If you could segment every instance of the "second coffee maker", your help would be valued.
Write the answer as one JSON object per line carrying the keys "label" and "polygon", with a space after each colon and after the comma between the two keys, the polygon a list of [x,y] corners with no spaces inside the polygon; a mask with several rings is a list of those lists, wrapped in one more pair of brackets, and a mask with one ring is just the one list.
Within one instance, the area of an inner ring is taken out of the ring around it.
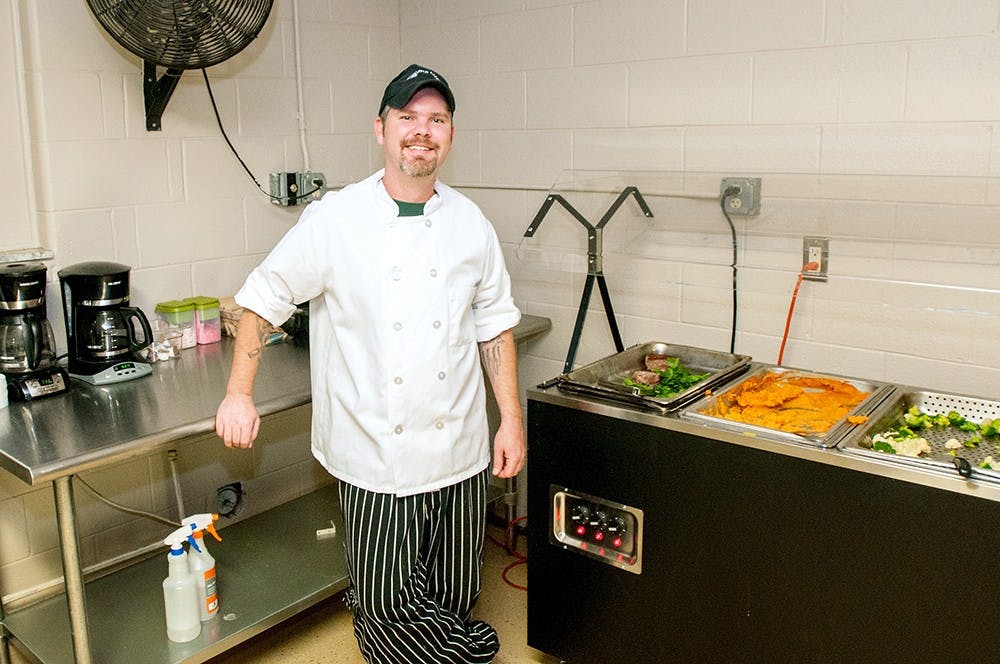
{"label": "second coffee maker", "polygon": [[[97,385],[129,380],[153,373],[151,367],[146,363],[135,359],[133,354],[152,343],[153,335],[147,318],[141,310],[129,305],[129,266],[112,262],[86,262],[69,266],[59,271],[69,355],[68,367],[70,376]],[[137,325],[142,335],[137,334]]]}

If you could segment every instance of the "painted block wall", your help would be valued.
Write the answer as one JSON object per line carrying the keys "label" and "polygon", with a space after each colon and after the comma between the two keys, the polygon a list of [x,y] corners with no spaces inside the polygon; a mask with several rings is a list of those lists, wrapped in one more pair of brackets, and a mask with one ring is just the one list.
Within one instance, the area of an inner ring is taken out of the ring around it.
{"label": "painted block wall", "polygon": [[[589,172],[640,171],[674,195],[656,198],[661,214],[625,246],[605,246],[604,267],[626,346],[656,339],[729,350],[731,238],[717,203],[722,175],[761,175],[765,197],[759,217],[736,218],[740,303],[736,349],[766,363],[776,361],[792,289],[802,262],[802,236],[817,235],[830,238],[830,281],[803,286],[791,325],[784,364],[992,397],[1000,393],[1000,362],[992,350],[1000,339],[1000,252],[996,190],[1000,85],[993,73],[1000,62],[999,5],[994,0],[922,2],[920,12],[903,0],[747,0],[633,0],[492,2],[466,3],[442,0],[402,4],[402,60],[421,60],[449,75],[458,99],[456,140],[444,178],[461,184],[484,205],[506,242],[517,295],[526,312],[551,317],[554,329],[531,348],[525,384],[562,372],[587,269],[584,229],[570,220],[562,237],[528,243],[521,236],[553,184],[586,182]],[[593,297],[576,366],[614,352],[599,297]],[[574,200],[601,212],[613,198],[591,203],[579,193]],[[622,214],[637,219],[636,206],[625,206]],[[615,219],[607,231],[630,222]],[[810,180],[825,176],[822,189]]]}
{"label": "painted block wall", "polygon": [[[497,227],[523,311],[552,318],[553,330],[522,348],[521,383],[528,386],[561,372],[585,274],[585,249],[579,229],[554,216],[544,243],[526,246],[521,235],[553,184],[590,180],[589,172],[642,171],[672,194],[655,198],[656,218],[649,224],[627,205],[608,242],[605,267],[626,345],[655,339],[725,349],[729,339],[729,229],[715,207],[720,175],[761,175],[766,193],[759,218],[734,218],[739,243],[740,309],[736,351],[774,362],[805,234],[830,237],[831,280],[803,287],[786,351],[786,364],[996,397],[1000,392],[997,209],[1000,37],[1000,0],[927,0],[917,13],[906,0],[475,0],[300,0],[305,109],[311,169],[324,171],[334,186],[362,178],[381,164],[370,127],[384,83],[410,61],[435,67],[450,80],[458,101],[456,143],[442,176],[477,200]],[[28,121],[38,241],[56,253],[49,272],[80,260],[109,259],[133,265],[133,300],[147,311],[159,300],[197,294],[231,294],[300,212],[273,207],[248,179],[221,138],[200,76],[185,74],[156,134],[144,131],[139,62],[112,43],[77,0],[11,0],[22,29],[27,118],[0,117],[0,122]],[[278,0],[268,26],[246,52],[209,72],[223,124],[260,182],[271,172],[304,167],[297,131],[291,1]],[[309,458],[301,411],[275,422],[250,461],[223,456],[215,439],[190,440],[184,482],[194,496],[207,497],[223,479],[248,477],[259,482],[258,496],[324,481]],[[28,489],[8,476],[0,481],[0,589],[6,597],[44,583],[60,573],[48,487]],[[91,565],[151,541],[150,527],[105,511],[78,491],[86,506],[84,561]],[[170,510],[166,461],[153,457],[90,478],[114,498]],[[605,356],[614,350],[598,304],[589,313],[577,364]],[[592,214],[607,203],[586,195],[578,200]],[[802,184],[827,175],[823,189]],[[272,459],[258,466],[257,452]]]}

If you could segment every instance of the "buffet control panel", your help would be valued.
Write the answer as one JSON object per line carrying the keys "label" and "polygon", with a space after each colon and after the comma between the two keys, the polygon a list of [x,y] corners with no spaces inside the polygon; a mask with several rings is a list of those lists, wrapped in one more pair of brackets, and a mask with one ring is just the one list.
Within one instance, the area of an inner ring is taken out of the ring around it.
{"label": "buffet control panel", "polygon": [[602,562],[636,574],[641,574],[643,511],[637,508],[551,484],[550,490],[552,511],[551,516],[550,542],[567,549],[572,549]]}

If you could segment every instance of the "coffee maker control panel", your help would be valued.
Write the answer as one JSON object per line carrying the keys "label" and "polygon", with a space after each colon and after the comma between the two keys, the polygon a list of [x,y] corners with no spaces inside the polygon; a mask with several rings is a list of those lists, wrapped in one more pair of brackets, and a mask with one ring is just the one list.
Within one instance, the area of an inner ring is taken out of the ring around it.
{"label": "coffee maker control panel", "polygon": [[152,373],[152,367],[148,364],[144,362],[132,361],[126,361],[115,364],[97,373],[81,375],[74,374],[74,378],[96,385],[103,385],[141,377]]}
{"label": "coffee maker control panel", "polygon": [[12,399],[23,400],[35,399],[60,393],[68,389],[68,376],[64,369],[59,368],[40,373],[8,377],[8,390]]}

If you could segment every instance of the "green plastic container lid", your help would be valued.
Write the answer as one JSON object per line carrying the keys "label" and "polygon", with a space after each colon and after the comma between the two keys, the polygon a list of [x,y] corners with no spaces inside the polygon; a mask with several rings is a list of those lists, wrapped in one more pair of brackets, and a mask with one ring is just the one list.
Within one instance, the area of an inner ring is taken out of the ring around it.
{"label": "green plastic container lid", "polygon": [[197,310],[205,310],[220,307],[220,302],[217,298],[204,296],[195,296],[184,300],[185,303],[190,303]]}
{"label": "green plastic container lid", "polygon": [[155,312],[160,313],[176,314],[193,311],[195,307],[194,303],[187,300],[172,300],[155,304]]}

